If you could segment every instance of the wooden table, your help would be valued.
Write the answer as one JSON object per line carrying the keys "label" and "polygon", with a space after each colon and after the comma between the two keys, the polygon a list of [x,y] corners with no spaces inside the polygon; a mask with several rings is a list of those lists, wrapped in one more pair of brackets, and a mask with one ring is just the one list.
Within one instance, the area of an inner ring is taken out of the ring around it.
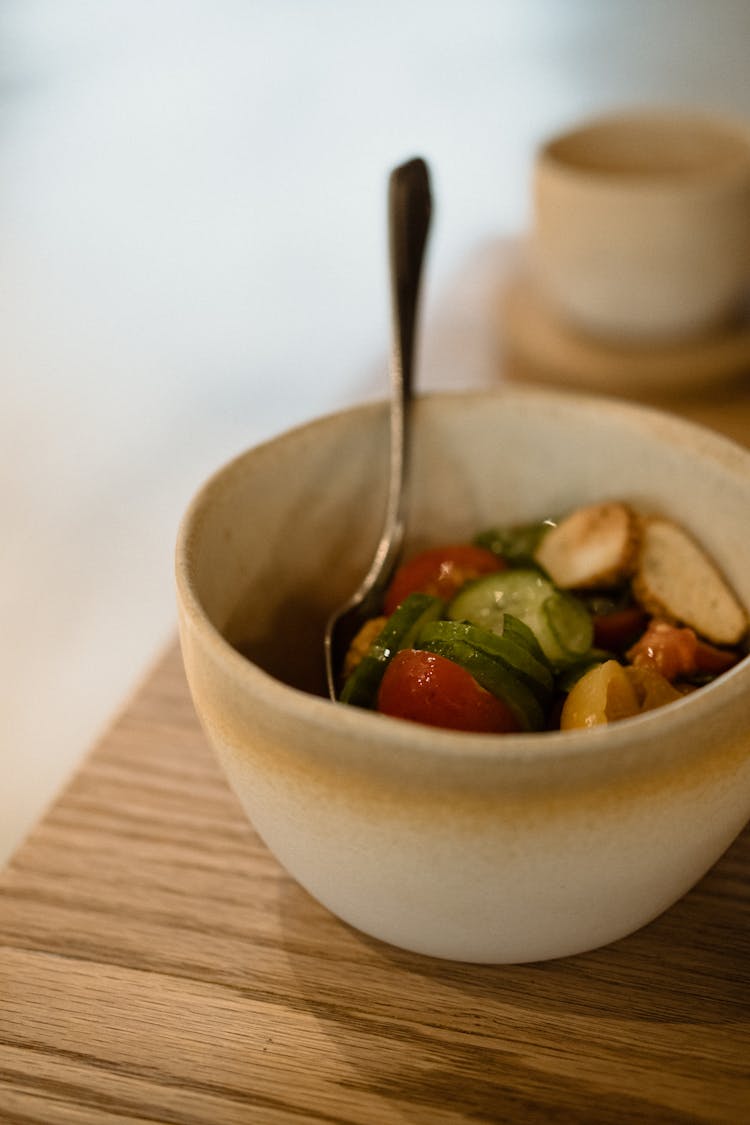
{"label": "wooden table", "polygon": [[[652,925],[615,945],[578,957],[525,966],[481,967],[422,959],[366,938],[332,917],[289,878],[260,843],[226,785],[192,711],[177,649],[167,654],[0,877],[0,1121],[21,1125],[109,1125],[149,1121],[204,1125],[301,1122],[442,1123],[469,1121],[584,1123],[750,1121],[750,833],[747,829],[698,887]],[[750,443],[750,403],[741,393],[684,409]]]}

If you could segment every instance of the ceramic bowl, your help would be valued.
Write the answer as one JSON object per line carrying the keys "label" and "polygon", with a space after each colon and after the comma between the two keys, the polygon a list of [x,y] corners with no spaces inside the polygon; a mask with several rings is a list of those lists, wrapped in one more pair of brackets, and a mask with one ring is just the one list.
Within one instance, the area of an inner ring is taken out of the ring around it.
{"label": "ceramic bowl", "polygon": [[[376,402],[317,420],[245,453],[217,473],[200,491],[182,522],[176,559],[181,645],[195,709],[254,828],[291,875],[330,911],[367,934],[423,955],[477,962],[523,962],[572,954],[611,942],[644,925],[682,896],[715,862],[750,817],[750,660],[745,660],[711,685],[659,711],[593,730],[497,736],[442,731],[360,710],[313,694],[323,686],[322,631],[324,619],[363,575],[377,539],[384,504],[388,409]],[[501,390],[494,393],[438,394],[417,400],[409,512],[410,543],[415,547],[465,538],[487,525],[542,518],[600,498],[623,497],[645,510],[669,513],[704,542],[746,605],[750,603],[750,454],[714,434],[644,408],[534,389]]]}
{"label": "ceramic bowl", "polygon": [[540,287],[553,304],[576,325],[595,335],[627,342],[671,341],[717,331],[739,314],[750,286],[750,133],[732,122],[687,113],[641,112],[601,118],[556,136],[540,148],[535,166],[533,256]]}

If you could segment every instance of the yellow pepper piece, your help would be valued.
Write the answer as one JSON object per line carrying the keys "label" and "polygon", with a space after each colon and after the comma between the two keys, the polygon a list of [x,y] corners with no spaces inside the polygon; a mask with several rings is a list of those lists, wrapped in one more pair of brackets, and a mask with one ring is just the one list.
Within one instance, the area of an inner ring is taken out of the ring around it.
{"label": "yellow pepper piece", "polygon": [[588,728],[636,715],[640,710],[639,700],[634,686],[625,669],[616,660],[610,660],[592,668],[578,680],[568,695],[562,709],[560,724],[561,729]]}

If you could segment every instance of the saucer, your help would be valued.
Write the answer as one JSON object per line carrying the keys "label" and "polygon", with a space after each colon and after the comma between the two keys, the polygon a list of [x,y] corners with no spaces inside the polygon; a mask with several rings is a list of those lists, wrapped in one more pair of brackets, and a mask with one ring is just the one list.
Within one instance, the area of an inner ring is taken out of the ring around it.
{"label": "saucer", "polygon": [[638,395],[658,393],[671,394],[699,391],[750,373],[750,314],[717,332],[677,343],[631,345],[614,343],[595,338],[565,321],[551,308],[528,275],[522,274],[510,281],[503,297],[501,316],[503,344],[507,357],[511,362],[511,377],[532,378],[590,391]]}

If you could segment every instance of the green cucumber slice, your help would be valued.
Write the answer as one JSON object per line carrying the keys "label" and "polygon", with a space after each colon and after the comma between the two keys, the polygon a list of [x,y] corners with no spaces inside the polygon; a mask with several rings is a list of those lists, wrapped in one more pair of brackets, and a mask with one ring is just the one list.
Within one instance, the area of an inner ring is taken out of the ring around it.
{"label": "green cucumber slice", "polygon": [[[505,613],[503,619],[501,635],[523,646],[534,656],[545,665],[549,665],[548,659],[545,655],[536,636],[530,627],[519,618],[509,613]],[[493,632],[493,635],[499,635]]]}
{"label": "green cucumber slice", "polygon": [[[545,710],[537,696],[523,677],[513,672],[505,662],[488,654],[458,635],[452,636],[444,630],[433,636],[424,628],[417,643],[420,649],[440,655],[467,670],[483,688],[505,702],[517,717],[521,729],[525,731],[542,730],[546,724]],[[450,623],[436,622],[436,626]]]}
{"label": "green cucumber slice", "polygon": [[341,702],[365,708],[374,708],[381,680],[388,664],[397,651],[413,646],[416,637],[423,626],[441,616],[445,605],[443,600],[428,594],[414,593],[406,598],[388,619],[363,658],[347,679],[339,696]]}
{"label": "green cucumber slice", "polygon": [[475,545],[485,548],[516,566],[527,566],[533,563],[535,553],[542,539],[552,525],[551,520],[526,524],[516,525],[509,527],[495,527],[484,530],[475,536],[474,541]]}
{"label": "green cucumber slice", "polygon": [[563,667],[585,654],[593,643],[593,624],[590,614],[576,598],[556,588],[550,580],[535,568],[519,568],[502,571],[484,576],[466,584],[447,607],[447,615],[450,620],[470,622],[494,632],[502,633],[505,614],[516,617],[531,629],[547,659],[556,667]]}
{"label": "green cucumber slice", "polygon": [[543,603],[542,610],[550,630],[563,652],[570,658],[579,659],[591,649],[594,637],[592,617],[581,603],[572,596],[556,590]]}
{"label": "green cucumber slice", "polygon": [[506,622],[506,628],[503,634],[499,635],[469,623],[439,620],[424,625],[420,630],[414,643],[417,648],[430,647],[432,651],[438,652],[440,644],[449,647],[457,642],[467,643],[486,656],[503,664],[513,673],[525,681],[542,703],[546,703],[554,688],[554,680],[549,664],[536,643],[530,630],[521,626],[532,640],[533,648],[526,644],[526,638],[522,632],[520,642]]}

